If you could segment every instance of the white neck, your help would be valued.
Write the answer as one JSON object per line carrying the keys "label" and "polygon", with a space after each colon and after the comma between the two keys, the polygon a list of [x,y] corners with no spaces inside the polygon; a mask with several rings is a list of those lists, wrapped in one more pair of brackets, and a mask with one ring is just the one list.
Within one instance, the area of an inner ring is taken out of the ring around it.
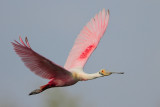
{"label": "white neck", "polygon": [[73,77],[81,81],[84,81],[93,79],[104,76],[100,74],[99,73],[99,72],[91,74],[85,73],[82,68],[75,68],[70,70],[72,73]]}
{"label": "white neck", "polygon": [[100,75],[99,72],[91,74],[84,73],[80,75],[79,76],[80,80],[84,81],[94,79],[100,77],[102,77],[101,73]]}

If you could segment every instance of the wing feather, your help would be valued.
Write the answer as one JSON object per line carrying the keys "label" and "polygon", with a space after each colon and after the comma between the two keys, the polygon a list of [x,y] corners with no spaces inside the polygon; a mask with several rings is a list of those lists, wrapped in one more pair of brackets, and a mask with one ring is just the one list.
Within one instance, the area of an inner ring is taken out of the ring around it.
{"label": "wing feather", "polygon": [[104,8],[103,10],[99,12],[99,13],[95,15],[95,17],[90,20],[82,30],[75,41],[74,45],[70,52],[64,67],[65,68],[68,70],[72,69],[73,68],[83,68],[89,57],[93,51],[94,51],[98,44],[106,29],[108,24],[109,18],[109,9],[106,14],[106,12]]}
{"label": "wing feather", "polygon": [[40,55],[34,51],[32,50],[30,46],[27,38],[25,39],[26,43],[26,45],[23,41],[21,37],[20,36],[20,41],[22,44],[18,43],[20,42],[15,41],[15,43],[11,42],[14,48],[15,52],[19,55],[26,66],[33,72],[39,76],[43,78],[50,79],[55,78],[59,78],[65,76],[71,75],[71,73],[62,67],[56,64],[44,57]]}

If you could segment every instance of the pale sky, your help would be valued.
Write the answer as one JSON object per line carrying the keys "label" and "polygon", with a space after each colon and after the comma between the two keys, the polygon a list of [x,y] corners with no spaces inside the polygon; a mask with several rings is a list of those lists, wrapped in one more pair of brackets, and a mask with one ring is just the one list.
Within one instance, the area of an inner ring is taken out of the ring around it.
{"label": "pale sky", "polygon": [[14,52],[10,42],[17,40],[20,34],[23,38],[28,37],[31,47],[37,52],[56,63],[62,66],[64,65],[70,50],[71,49],[75,39],[86,23],[97,13],[104,8],[110,10],[110,18],[108,27],[98,47],[94,52],[85,67],[84,71],[88,73],[93,73],[98,72],[102,67],[111,71],[124,72],[126,73],[123,75],[114,75],[85,82],[80,82],[73,86],[67,87],[62,90],[65,90],[73,96],[79,96],[81,99],[81,107],[85,107],[87,103],[93,104],[93,107],[160,107],[160,87],[159,83],[160,79],[160,26],[160,0],[135,0],[131,1],[127,0],[82,0],[78,1],[72,0],[61,1],[55,0],[0,0],[0,54],[0,62],[1,66],[0,69],[1,73],[0,78],[0,102],[6,102],[13,103],[12,107],[14,107],[14,103],[16,103],[16,107],[44,107],[41,105],[43,102],[42,97],[48,92],[55,89],[50,89],[39,95],[33,96],[28,96],[28,93],[42,85],[48,82],[48,80],[43,79],[30,72],[24,65],[18,56]]}

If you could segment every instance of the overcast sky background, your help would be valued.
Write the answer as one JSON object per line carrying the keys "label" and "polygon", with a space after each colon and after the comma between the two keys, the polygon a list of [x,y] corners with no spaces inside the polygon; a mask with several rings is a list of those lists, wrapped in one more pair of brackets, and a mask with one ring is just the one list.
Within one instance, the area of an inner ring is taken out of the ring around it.
{"label": "overcast sky background", "polygon": [[28,93],[42,85],[43,85],[49,81],[35,75],[26,68],[18,56],[14,52],[10,42],[14,40],[18,40],[20,34],[24,40],[27,34],[31,47],[37,52],[62,66],[64,65],[70,50],[71,49],[75,39],[86,23],[97,13],[104,8],[110,10],[110,18],[106,33],[104,35],[98,47],[89,60],[84,69],[88,73],[93,73],[98,71],[102,68],[105,68],[111,71],[125,72],[125,75],[112,75],[108,77],[96,79],[91,81],[84,82],[80,82],[73,86],[63,88],[62,90],[67,92],[72,96],[76,96],[81,99],[80,101],[81,107],[85,107],[85,105],[90,104],[94,107],[160,107],[160,31],[160,0],[82,0],[60,0],[62,1],[54,0],[0,0],[0,73],[1,71],[0,80],[0,103],[10,103],[12,107],[42,107],[43,102],[42,97],[43,96],[53,89],[48,90],[41,94],[34,96],[28,96]]}

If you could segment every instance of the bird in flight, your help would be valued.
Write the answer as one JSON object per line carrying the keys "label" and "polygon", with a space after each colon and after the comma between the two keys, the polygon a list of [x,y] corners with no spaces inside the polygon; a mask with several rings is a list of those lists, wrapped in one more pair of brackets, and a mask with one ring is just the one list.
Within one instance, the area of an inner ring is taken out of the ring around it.
{"label": "bird in flight", "polygon": [[27,38],[26,36],[25,41],[24,43],[21,37],[19,37],[20,43],[15,40],[15,42],[11,42],[13,46],[15,51],[19,56],[27,67],[33,72],[37,75],[43,78],[51,80],[45,85],[39,87],[41,88],[35,90],[28,94],[30,95],[34,95],[40,93],[49,88],[56,87],[61,87],[73,85],[79,81],[85,81],[94,79],[100,77],[108,76],[112,74],[123,74],[123,72],[111,72],[107,70],[103,69],[102,69],[96,73],[90,74],[83,72],[83,68],[88,59],[92,53],[96,48],[101,38],[105,32],[108,24],[109,18],[109,9],[107,12],[103,9],[90,20],[82,30],[75,41],[74,45],[70,52],[64,67],[62,67],[58,65],[46,58],[34,51],[30,46]]}

